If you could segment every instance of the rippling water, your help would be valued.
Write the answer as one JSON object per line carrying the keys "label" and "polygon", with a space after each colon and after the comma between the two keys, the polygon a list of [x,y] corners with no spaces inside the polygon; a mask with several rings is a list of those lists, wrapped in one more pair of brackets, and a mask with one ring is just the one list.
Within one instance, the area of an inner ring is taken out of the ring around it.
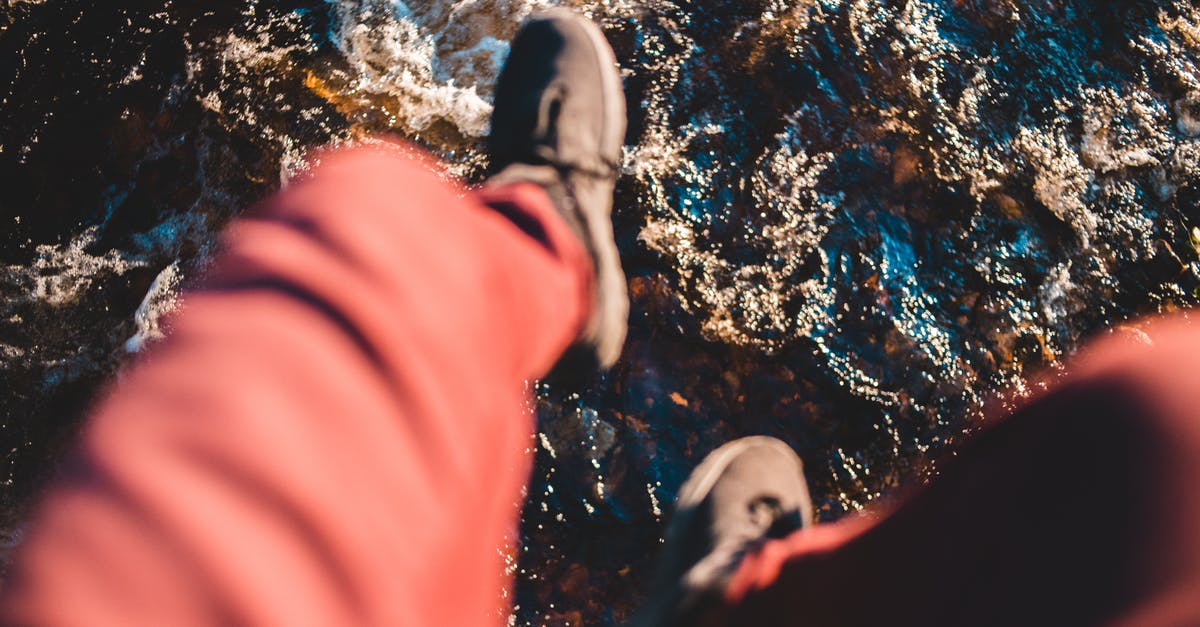
{"label": "rippling water", "polygon": [[[613,624],[640,598],[673,494],[693,464],[726,439],[749,433],[776,434],[802,452],[824,521],[865,506],[899,484],[937,474],[931,457],[978,421],[988,397],[1022,395],[1029,373],[1053,368],[1084,339],[1133,316],[1192,305],[1200,298],[1200,71],[1200,12],[1184,1],[851,0],[759,1],[608,0],[568,3],[602,23],[622,65],[631,119],[614,217],[633,296],[632,328],[622,363],[578,391],[536,386],[537,464],[524,511],[513,594],[515,624]],[[0,5],[0,222],[0,356],[5,528],[13,529],[97,387],[158,331],[157,322],[181,287],[201,273],[215,232],[242,208],[288,181],[309,148],[391,130],[439,153],[447,175],[479,181],[493,81],[519,21],[535,9],[559,3],[528,0],[369,0],[191,3],[9,0]]]}

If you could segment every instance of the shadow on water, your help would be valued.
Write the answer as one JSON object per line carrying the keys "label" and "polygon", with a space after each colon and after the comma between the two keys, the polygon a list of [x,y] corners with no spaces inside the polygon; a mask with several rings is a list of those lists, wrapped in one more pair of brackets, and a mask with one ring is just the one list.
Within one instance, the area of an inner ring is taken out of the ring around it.
{"label": "shadow on water", "polygon": [[[936,475],[935,455],[980,420],[986,398],[1020,399],[1029,372],[1056,368],[1082,340],[1135,316],[1193,306],[1199,297],[1200,15],[1190,3],[1152,0],[1118,2],[982,0],[685,2],[625,0],[574,4],[602,22],[624,70],[631,121],[614,219],[633,298],[630,338],[618,367],[577,390],[535,385],[535,466],[515,562],[515,624],[613,624],[625,618],[643,592],[670,503],[687,472],[704,454],[730,438],[758,432],[781,437],[802,453],[823,521],[865,507],[901,483]],[[96,390],[155,329],[179,289],[202,271],[214,234],[233,215],[288,180],[308,148],[389,129],[427,146],[442,158],[448,174],[479,180],[492,82],[519,19],[541,3],[530,0],[425,3],[373,0],[193,3],[4,2],[0,11],[0,179],[9,182],[0,201],[0,348],[5,527],[14,529]]]}

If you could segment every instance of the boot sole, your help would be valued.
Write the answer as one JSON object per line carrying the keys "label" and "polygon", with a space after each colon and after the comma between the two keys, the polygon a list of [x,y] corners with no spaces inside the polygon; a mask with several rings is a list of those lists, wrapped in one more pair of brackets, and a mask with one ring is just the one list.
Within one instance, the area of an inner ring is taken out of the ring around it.
{"label": "boot sole", "polygon": [[[588,320],[581,336],[582,342],[569,349],[554,370],[561,372],[583,372],[611,367],[619,358],[624,344],[629,307],[626,280],[615,243],[611,215],[611,201],[602,215],[580,211],[580,217],[590,237],[588,244],[593,256],[595,282],[594,291],[596,302],[609,305],[598,310],[602,318]],[[532,19],[553,21],[565,28],[575,25],[584,32],[600,67],[601,87],[604,110],[604,129],[601,135],[601,154],[619,163],[622,151],[626,122],[625,100],[614,52],[598,26],[568,9],[556,8],[539,13]],[[621,329],[619,334],[611,331],[617,328]],[[608,319],[620,317],[620,322]]]}
{"label": "boot sole", "polygon": [[[538,13],[533,19],[567,23],[576,25],[586,34],[592,49],[600,63],[605,115],[603,139],[607,140],[610,134],[614,135],[615,145],[610,144],[602,146],[602,151],[607,155],[615,155],[616,160],[620,159],[623,145],[626,116],[624,94],[619,75],[615,55],[599,27],[591,21],[567,9],[555,8]],[[617,128],[622,128],[619,136],[611,132]]]}

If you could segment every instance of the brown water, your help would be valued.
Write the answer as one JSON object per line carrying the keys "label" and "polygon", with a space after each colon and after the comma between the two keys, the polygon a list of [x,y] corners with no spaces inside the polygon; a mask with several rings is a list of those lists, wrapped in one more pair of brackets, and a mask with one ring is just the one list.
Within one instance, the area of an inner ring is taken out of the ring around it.
{"label": "brown water", "polygon": [[[721,441],[753,432],[781,436],[804,456],[823,520],[865,507],[900,483],[935,475],[931,457],[977,422],[987,397],[1025,392],[1022,375],[1057,366],[1083,339],[1137,315],[1192,306],[1200,291],[1200,12],[1185,1],[852,0],[745,2],[612,0],[570,3],[602,23],[623,67],[631,119],[614,220],[633,298],[630,340],[616,369],[575,391],[536,386],[537,463],[523,515],[512,622],[519,625],[612,624],[623,619],[643,592],[669,504],[688,470]],[[493,81],[520,18],[548,3],[529,0],[190,2],[0,2],[0,342],[0,450],[7,451],[0,502],[11,530],[76,427],[89,397],[148,339],[180,288],[200,274],[215,232],[245,206],[286,182],[312,147],[388,130],[422,143],[443,157],[447,174],[479,180]]]}

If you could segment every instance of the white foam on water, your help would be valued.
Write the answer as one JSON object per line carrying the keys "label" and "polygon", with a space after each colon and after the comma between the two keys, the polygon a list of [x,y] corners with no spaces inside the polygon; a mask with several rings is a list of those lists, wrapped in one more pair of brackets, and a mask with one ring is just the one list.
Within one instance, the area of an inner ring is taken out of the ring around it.
{"label": "white foam on water", "polygon": [[90,289],[97,278],[112,274],[122,275],[129,270],[144,265],[141,260],[116,250],[109,250],[99,255],[88,252],[88,248],[97,241],[100,235],[100,227],[94,226],[86,229],[64,245],[37,245],[35,259],[27,265],[7,265],[0,284],[5,286],[5,292],[14,295],[4,302],[7,309],[19,304],[34,302],[57,307],[72,305]]}
{"label": "white foam on water", "polygon": [[467,0],[422,2],[398,0],[327,0],[334,18],[330,36],[353,70],[352,93],[385,97],[396,103],[394,127],[420,133],[440,121],[450,122],[464,137],[482,139],[488,133],[493,88],[508,51],[510,43],[521,23],[534,12],[565,4],[594,19],[628,17],[643,10],[640,3],[631,1],[570,3],[548,0]]}
{"label": "white foam on water", "polygon": [[[434,2],[429,6],[414,9],[401,0],[329,0],[334,19],[330,36],[355,72],[351,88],[355,92],[388,97],[397,103],[397,119],[392,124],[420,132],[439,120],[449,121],[466,137],[483,137],[487,131],[491,105],[476,86],[495,83],[499,61],[507,52],[507,43],[491,33],[469,28],[447,29],[451,18],[461,19],[455,10],[461,3]],[[442,52],[453,34],[455,53],[449,54]],[[504,20],[503,11],[496,11],[495,21]]]}
{"label": "white foam on water", "polygon": [[139,351],[151,342],[164,337],[164,333],[160,328],[159,322],[163,316],[176,308],[177,304],[178,288],[181,278],[179,261],[175,261],[161,271],[155,278],[135,313],[134,317],[137,330],[125,343],[125,350],[131,353]]}

